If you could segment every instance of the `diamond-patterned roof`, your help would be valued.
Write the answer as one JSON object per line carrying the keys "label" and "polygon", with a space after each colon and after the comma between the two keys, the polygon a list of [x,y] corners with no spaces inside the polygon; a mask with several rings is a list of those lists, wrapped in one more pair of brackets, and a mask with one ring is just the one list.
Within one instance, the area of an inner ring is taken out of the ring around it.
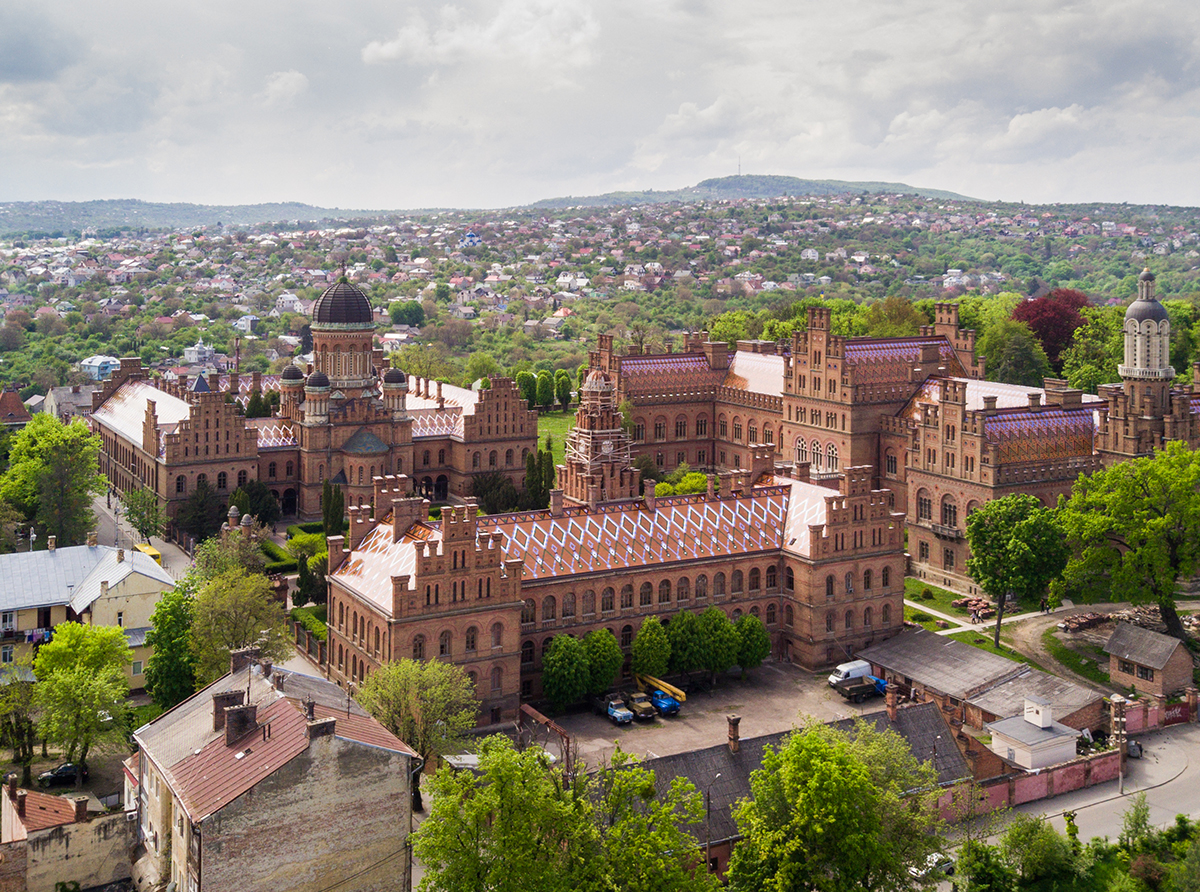
{"label": "diamond-patterned roof", "polygon": [[854,383],[879,383],[896,380],[908,381],[909,368],[920,359],[922,346],[936,343],[942,361],[951,374],[966,375],[953,347],[945,337],[931,337],[864,339],[850,339],[845,342],[844,353],[846,363],[855,368]]}
{"label": "diamond-patterned roof", "polygon": [[1037,410],[1014,410],[986,418],[986,441],[999,445],[1000,461],[1006,463],[1041,461],[1092,455],[1094,450],[1095,410],[1091,406],[1075,409],[1045,408]]}

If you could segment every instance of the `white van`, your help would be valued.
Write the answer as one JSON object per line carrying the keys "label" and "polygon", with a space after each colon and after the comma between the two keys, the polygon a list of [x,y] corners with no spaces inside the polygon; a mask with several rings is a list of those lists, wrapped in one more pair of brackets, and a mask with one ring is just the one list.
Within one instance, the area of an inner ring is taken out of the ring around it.
{"label": "white van", "polygon": [[869,675],[871,670],[871,664],[864,660],[857,660],[838,665],[828,678],[829,685],[833,686],[840,682],[848,679],[859,678]]}

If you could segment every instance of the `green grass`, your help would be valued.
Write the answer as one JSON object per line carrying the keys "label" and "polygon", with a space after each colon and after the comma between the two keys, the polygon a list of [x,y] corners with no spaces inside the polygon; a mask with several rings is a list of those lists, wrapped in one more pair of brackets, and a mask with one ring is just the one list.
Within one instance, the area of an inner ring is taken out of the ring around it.
{"label": "green grass", "polygon": [[930,631],[939,631],[936,619],[916,608],[904,605],[904,620],[910,622],[915,622],[924,628]]}
{"label": "green grass", "polygon": [[[969,616],[970,612],[966,609],[952,606],[951,602],[964,596],[936,587],[916,578],[908,577],[905,581],[905,598],[911,601],[918,602],[940,612],[953,616]],[[933,596],[932,599],[926,600],[920,596],[927,588]]]}
{"label": "green grass", "polygon": [[319,618],[316,614],[318,608],[307,608],[301,607],[293,608],[290,612],[291,618],[313,634],[317,638],[322,641],[327,640],[327,626],[325,622],[325,607],[319,607],[321,614]]}
{"label": "green grass", "polygon": [[565,457],[565,441],[567,433],[574,426],[575,418],[574,411],[564,413],[560,410],[554,410],[539,416],[538,421],[538,441],[539,447],[543,446],[547,433],[552,437],[554,459],[556,465],[564,463]]}
{"label": "green grass", "polygon": [[980,631],[966,631],[950,634],[949,637],[975,647],[1003,657],[1025,663],[1036,669],[1044,671],[1038,663],[1029,657],[1003,645],[997,649],[993,644],[992,631],[995,625],[990,625],[985,628],[980,626]]}
{"label": "green grass", "polygon": [[1055,630],[1052,626],[1043,633],[1042,642],[1052,657],[1063,666],[1073,672],[1098,684],[1106,686],[1110,684],[1110,675],[1097,660],[1104,659],[1097,648],[1097,659],[1089,659],[1066,645],[1054,635]]}

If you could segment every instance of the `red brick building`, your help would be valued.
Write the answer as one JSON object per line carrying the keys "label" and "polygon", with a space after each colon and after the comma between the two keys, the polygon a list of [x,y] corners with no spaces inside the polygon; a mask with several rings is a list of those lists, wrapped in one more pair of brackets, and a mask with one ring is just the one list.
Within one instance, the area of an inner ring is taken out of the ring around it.
{"label": "red brick building", "polygon": [[[510,379],[493,378],[490,389],[471,390],[415,378],[385,366],[382,351],[373,347],[374,324],[369,303],[360,289],[344,281],[329,287],[313,306],[313,364],[306,370],[290,364],[280,376],[217,375],[168,383],[150,379],[137,359],[122,359],[120,368],[94,397],[91,424],[104,443],[101,469],[119,491],[142,486],[156,491],[171,516],[202,479],[221,496],[250,480],[264,481],[280,501],[284,515],[319,517],[322,485],[327,478],[343,487],[347,505],[369,505],[375,476],[406,474],[423,494],[438,501],[469,494],[473,477],[492,471],[502,472],[521,485],[527,453],[536,448],[536,413],[530,411]],[[273,417],[248,419],[238,413],[252,395],[278,389],[281,407]]]}

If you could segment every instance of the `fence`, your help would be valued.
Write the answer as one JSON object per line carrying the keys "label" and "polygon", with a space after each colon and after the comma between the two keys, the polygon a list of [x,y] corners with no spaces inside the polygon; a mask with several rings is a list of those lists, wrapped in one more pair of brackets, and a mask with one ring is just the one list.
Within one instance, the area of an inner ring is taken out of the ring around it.
{"label": "fence", "polygon": [[[1119,768],[1119,754],[1115,749],[1080,758],[1032,773],[1007,775],[979,782],[976,787],[979,798],[975,811],[984,813],[1043,799],[1117,779]],[[940,798],[939,807],[944,818],[949,821],[965,818],[955,800],[955,791],[949,790]]]}

